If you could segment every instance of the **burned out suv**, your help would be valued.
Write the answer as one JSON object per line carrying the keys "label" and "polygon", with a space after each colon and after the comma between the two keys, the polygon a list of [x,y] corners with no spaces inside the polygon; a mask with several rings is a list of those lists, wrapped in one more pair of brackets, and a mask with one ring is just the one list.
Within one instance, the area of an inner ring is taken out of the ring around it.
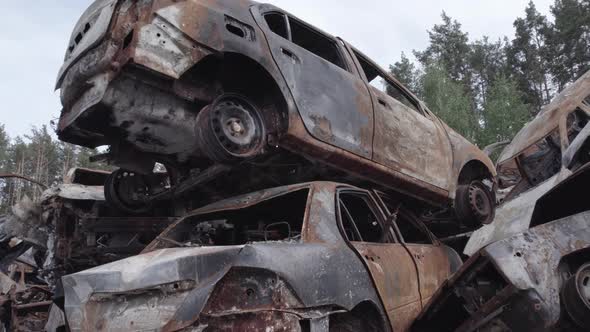
{"label": "burned out suv", "polygon": [[454,250],[441,244],[406,206],[382,193],[331,182],[315,182],[269,189],[217,202],[197,210],[172,225],[155,239],[141,255],[64,277],[65,311],[70,331],[264,331],[363,332],[406,331],[429,298],[461,266],[461,259]]}
{"label": "burned out suv", "polygon": [[[432,114],[422,102],[383,69],[343,40],[328,35],[274,6],[247,1],[214,0],[151,1],[97,0],[84,14],[75,28],[57,83],[63,106],[58,131],[61,140],[89,147],[108,145],[111,151],[104,157],[122,168],[108,180],[105,193],[109,202],[122,209],[141,211],[154,201],[170,199],[215,180],[214,192],[208,191],[206,197],[231,195],[273,185],[320,179],[335,179],[356,183],[367,181],[384,189],[398,191],[436,206],[449,207],[455,199],[455,209],[460,220],[471,225],[489,222],[493,218],[495,169],[488,157]],[[166,165],[167,180],[151,173],[156,163]]]}

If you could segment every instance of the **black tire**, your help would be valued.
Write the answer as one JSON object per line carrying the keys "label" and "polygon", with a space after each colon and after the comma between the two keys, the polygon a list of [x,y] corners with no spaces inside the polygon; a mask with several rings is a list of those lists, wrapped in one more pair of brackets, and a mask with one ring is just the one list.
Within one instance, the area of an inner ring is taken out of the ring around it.
{"label": "black tire", "polygon": [[266,131],[262,115],[256,106],[244,97],[236,94],[224,94],[211,104],[205,107],[198,115],[196,133],[202,153],[211,160],[217,163],[230,164],[250,159],[262,153],[266,135]]}
{"label": "black tire", "polygon": [[142,184],[147,184],[143,176],[127,170],[120,169],[111,173],[107,178],[105,182],[104,189],[105,199],[108,206],[121,212],[133,215],[142,214],[150,212],[152,208],[151,204],[144,201],[134,201],[131,197],[130,192]]}
{"label": "black tire", "polygon": [[571,277],[565,284],[562,290],[562,300],[566,311],[574,323],[586,331],[590,330],[590,262],[580,267],[574,276]]}
{"label": "black tire", "polygon": [[495,216],[495,201],[493,193],[491,191],[482,181],[477,180],[464,185],[458,185],[455,201],[455,213],[460,223],[470,228],[478,228],[483,225],[491,223]]}

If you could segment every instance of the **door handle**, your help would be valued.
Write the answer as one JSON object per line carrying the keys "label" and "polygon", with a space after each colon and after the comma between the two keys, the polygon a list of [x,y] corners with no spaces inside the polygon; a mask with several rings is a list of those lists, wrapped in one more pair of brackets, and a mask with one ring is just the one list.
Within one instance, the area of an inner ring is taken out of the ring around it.
{"label": "door handle", "polygon": [[298,61],[298,59],[296,55],[291,51],[285,48],[282,48],[281,46],[281,52],[285,55],[291,58],[296,61]]}
{"label": "door handle", "polygon": [[389,107],[388,103],[384,100],[380,98],[378,98],[378,102],[383,106],[389,108]]}

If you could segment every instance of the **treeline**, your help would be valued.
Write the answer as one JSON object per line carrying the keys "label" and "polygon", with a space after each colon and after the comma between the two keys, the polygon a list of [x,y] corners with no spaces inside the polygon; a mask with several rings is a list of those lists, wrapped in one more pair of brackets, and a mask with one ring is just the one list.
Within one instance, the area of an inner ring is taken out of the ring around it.
{"label": "treeline", "polygon": [[531,0],[522,16],[514,22],[515,33],[513,39],[491,40],[487,37],[473,41],[469,40],[468,33],[464,32],[460,23],[443,13],[441,22],[428,31],[430,42],[426,50],[414,51],[415,63],[402,53],[401,60],[390,67],[391,72],[402,82],[418,93],[430,109],[456,130],[481,147],[497,142],[511,139],[523,125],[539,112],[542,106],[550,102],[554,95],[590,69],[590,0],[555,0],[549,17],[540,14]]}
{"label": "treeline", "polygon": [[[39,128],[33,127],[27,135],[11,138],[7,135],[4,126],[0,123],[0,174],[10,173],[24,176],[47,186],[53,185],[62,182],[69,169],[73,167],[84,167],[104,169],[108,166],[98,163],[91,164],[89,160],[90,156],[97,154],[97,150],[82,148],[59,141],[51,135],[51,130],[45,125]],[[39,198],[43,190],[40,186],[18,179],[0,179],[0,214],[6,213],[10,207],[16,203],[25,195],[34,200]]]}

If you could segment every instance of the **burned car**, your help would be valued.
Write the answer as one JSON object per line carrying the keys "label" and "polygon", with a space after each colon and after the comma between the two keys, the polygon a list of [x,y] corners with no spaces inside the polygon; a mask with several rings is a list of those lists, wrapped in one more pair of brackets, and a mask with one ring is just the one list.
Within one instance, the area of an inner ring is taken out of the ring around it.
{"label": "burned car", "polygon": [[[447,208],[454,202],[456,215],[465,225],[475,226],[492,221],[495,202],[493,191],[495,170],[491,161],[478,149],[442,122],[402,84],[360,52],[341,39],[333,37],[274,6],[247,1],[215,0],[167,1],[97,0],[88,9],[75,27],[57,83],[63,107],[57,132],[61,140],[88,147],[110,146],[109,154],[102,156],[122,168],[111,176],[105,189],[106,198],[112,206],[129,211],[144,211],[152,201],[166,200],[190,193],[210,183],[202,195],[192,195],[193,199],[230,196],[277,185],[319,180],[333,180],[362,185],[368,183],[388,191],[400,191],[432,206]],[[170,179],[162,181],[151,174],[155,162],[165,165]]]}
{"label": "burned car", "polygon": [[502,152],[498,161],[498,197],[502,202],[496,209],[496,214],[493,222],[475,231],[467,243],[464,254],[471,255],[490,243],[527,231],[537,200],[569,176],[579,167],[590,161],[590,127],[587,122],[590,117],[590,71],[564,90],[548,105],[544,107],[537,117],[525,126]]}
{"label": "burned car", "polygon": [[585,331],[590,330],[590,230],[590,207],[584,194],[590,183],[590,127],[587,120],[590,109],[590,71],[561,93],[530,123],[526,125],[502,154],[498,168],[500,188],[506,188],[503,204],[499,206],[493,223],[485,226],[472,235],[463,252],[472,257],[437,293],[425,309],[415,327],[415,331]]}
{"label": "burned car", "polygon": [[448,282],[435,295],[414,327],[414,331],[492,331],[496,332],[515,331],[589,331],[590,327],[590,211],[586,197],[580,193],[586,191],[590,182],[590,165],[586,165],[538,200],[529,224],[529,230],[493,243],[474,254]]}
{"label": "burned car", "polygon": [[141,255],[63,277],[66,316],[71,331],[370,331],[405,331],[437,288],[462,264],[456,251],[440,244],[417,217],[396,201],[382,193],[330,182],[314,182],[264,190],[221,201],[202,208],[173,224],[153,241]]}
{"label": "burned car", "polygon": [[44,331],[53,332],[62,331],[65,324],[63,316],[63,294],[60,282],[62,276],[139,254],[153,239],[177,219],[173,217],[139,217],[120,214],[107,207],[104,199],[103,184],[110,172],[76,168],[69,171],[63,183],[45,190],[37,202],[25,198],[13,207],[7,216],[0,216],[0,331]]}

